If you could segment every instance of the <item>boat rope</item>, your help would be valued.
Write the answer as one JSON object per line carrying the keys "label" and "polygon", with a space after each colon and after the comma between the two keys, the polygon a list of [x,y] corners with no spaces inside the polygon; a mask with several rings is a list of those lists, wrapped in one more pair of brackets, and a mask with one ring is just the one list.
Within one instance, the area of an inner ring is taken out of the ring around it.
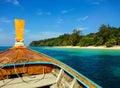
{"label": "boat rope", "polygon": [[21,77],[19,75],[17,71],[17,69],[15,65],[15,62],[18,60],[14,60],[14,64],[13,67],[14,65],[14,70],[16,74],[18,77],[18,78],[22,78],[20,79],[24,82],[25,82],[27,81],[23,81],[25,80]]}
{"label": "boat rope", "polygon": [[[23,79],[23,77],[20,77],[17,71],[17,69],[15,65],[15,63],[18,61],[16,59],[14,60],[14,70],[16,74],[20,78],[21,78],[23,82],[29,83]],[[29,59],[27,59],[28,61],[24,62],[25,58],[23,59],[23,62],[20,63],[23,63],[23,67],[22,68],[23,68],[23,73],[26,73],[25,68],[26,67],[26,64],[29,61]],[[45,67],[43,67],[43,69],[42,69],[42,74],[44,75],[38,81],[41,80],[45,77]],[[36,78],[36,76],[34,75],[33,76],[26,76],[30,78]],[[29,73],[27,68],[27,73]],[[21,59],[22,60],[22,59]],[[23,62],[24,62],[24,63]]]}
{"label": "boat rope", "polygon": [[5,83],[4,81],[4,84],[0,86],[0,88],[4,87],[5,86],[10,82],[14,80],[15,79],[12,79],[8,81]]}
{"label": "boat rope", "polygon": [[45,78],[45,67],[43,67],[43,73],[41,74],[43,74],[41,78],[38,80],[34,82],[37,82]]}
{"label": "boat rope", "polygon": [[[5,77],[4,76],[2,72],[2,70],[7,71],[7,70],[3,68],[9,63],[9,60],[10,62],[9,58],[4,59],[6,60],[6,62],[2,61],[4,62],[0,62],[1,63],[0,66],[0,70],[3,82],[4,82]],[[8,79],[8,74],[7,77]]]}
{"label": "boat rope", "polygon": [[3,69],[6,65],[7,64],[8,64],[10,60],[8,59],[10,58],[6,58],[5,61],[7,62],[2,61],[1,63],[0,61],[0,69]]}
{"label": "boat rope", "polygon": [[[0,66],[0,70],[2,77],[3,83],[4,84],[0,86],[0,88],[4,86],[11,81],[13,80],[7,81],[6,84],[4,79],[6,79],[4,76],[3,72],[1,71],[4,70],[8,73],[8,72],[6,71],[9,71],[3,68],[10,62],[10,59],[9,58],[4,59],[6,60],[7,59],[7,62],[5,63],[0,62],[1,63],[3,64],[1,65]],[[9,78],[8,74],[6,74],[7,78],[8,80]]]}
{"label": "boat rope", "polygon": [[[26,63],[28,63],[29,60],[26,62],[22,61],[24,62],[20,62],[24,64],[23,65],[22,70],[24,74],[26,73],[25,69]],[[24,58],[20,60],[25,60],[27,58]],[[27,69],[27,71],[28,71],[28,70]]]}
{"label": "boat rope", "polygon": [[[23,82],[28,83],[30,83],[26,81],[23,79],[24,78],[20,76],[18,70],[19,70],[16,65],[17,62],[22,63],[23,63],[23,68],[22,66],[23,70],[22,68],[23,72],[23,73],[30,73],[28,72],[28,68],[27,68],[27,72],[26,72],[25,67],[28,67],[26,65],[27,62],[29,62],[29,58],[26,59],[28,60],[24,62],[25,58],[22,59],[24,60],[20,59],[23,60],[21,62],[16,59],[13,60],[13,69],[18,78],[20,78]],[[2,63],[4,64],[0,65],[0,69],[1,75],[3,77],[1,77],[3,81],[4,84],[0,86],[0,88],[7,85],[7,84],[13,80],[14,79],[12,79],[8,81],[4,81],[4,79],[6,79],[4,76],[2,69],[3,70],[8,71],[6,69],[4,69],[5,66],[10,63],[10,59],[8,58],[5,59],[8,61],[4,61],[8,63]],[[45,75],[45,67],[43,66],[42,70],[42,74],[43,74],[41,78],[40,78],[35,81],[32,82],[37,82],[43,79],[44,79]],[[9,73],[7,72],[6,76],[7,78],[8,80],[9,78]],[[30,78],[34,78],[37,76],[33,75],[35,76],[26,76]],[[10,73],[10,75],[11,74],[13,73]],[[11,72],[13,72],[11,71],[9,70]],[[32,80],[31,79],[31,81],[32,81]]]}
{"label": "boat rope", "polygon": [[[26,56],[27,57],[23,59],[26,60],[26,59],[28,60],[24,62],[23,68],[23,72],[26,73],[24,68],[25,68],[26,63],[30,62],[29,61],[29,58],[27,53],[25,52],[24,52]],[[26,71],[27,71],[28,74],[28,66]]]}
{"label": "boat rope", "polygon": [[1,70],[5,70],[4,69],[0,69],[1,75],[1,77],[4,83],[4,78],[3,74]]}

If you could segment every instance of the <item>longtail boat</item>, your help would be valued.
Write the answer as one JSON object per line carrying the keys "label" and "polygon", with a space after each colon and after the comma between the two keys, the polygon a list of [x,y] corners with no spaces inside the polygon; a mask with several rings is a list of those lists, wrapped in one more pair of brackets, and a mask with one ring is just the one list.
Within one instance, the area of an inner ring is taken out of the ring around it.
{"label": "longtail boat", "polygon": [[89,79],[63,63],[55,59],[43,54],[30,49],[25,46],[24,43],[23,38],[24,40],[24,20],[16,19],[15,22],[16,34],[16,38],[15,45],[11,48],[2,52],[0,52],[0,88],[103,88]]}

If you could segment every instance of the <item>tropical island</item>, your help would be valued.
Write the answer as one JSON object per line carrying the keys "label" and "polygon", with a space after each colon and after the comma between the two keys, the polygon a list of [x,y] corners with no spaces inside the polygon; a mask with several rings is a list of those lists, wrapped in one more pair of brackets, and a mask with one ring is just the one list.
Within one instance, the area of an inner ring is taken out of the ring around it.
{"label": "tropical island", "polygon": [[74,29],[72,34],[65,34],[58,36],[60,37],[45,39],[43,40],[33,41],[28,45],[33,46],[78,46],[82,47],[93,46],[97,47],[98,46],[105,46],[107,47],[120,46],[120,26],[119,28],[110,26],[111,25],[106,25],[104,24],[99,27],[99,31],[96,33],[90,33],[86,35],[82,35],[82,31],[80,30]]}

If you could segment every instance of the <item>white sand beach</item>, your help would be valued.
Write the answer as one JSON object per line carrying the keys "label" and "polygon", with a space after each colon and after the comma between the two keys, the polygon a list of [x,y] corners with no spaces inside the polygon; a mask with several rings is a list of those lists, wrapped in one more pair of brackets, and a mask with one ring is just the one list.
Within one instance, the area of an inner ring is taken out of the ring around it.
{"label": "white sand beach", "polygon": [[87,49],[116,49],[120,50],[120,46],[107,47],[105,46],[89,46],[85,47],[75,46],[53,46],[56,48],[74,48]]}

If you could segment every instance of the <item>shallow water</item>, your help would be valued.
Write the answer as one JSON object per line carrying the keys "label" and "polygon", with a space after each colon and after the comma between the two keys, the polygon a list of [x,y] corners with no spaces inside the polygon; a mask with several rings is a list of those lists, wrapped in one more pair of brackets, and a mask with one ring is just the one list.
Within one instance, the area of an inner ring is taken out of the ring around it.
{"label": "shallow water", "polygon": [[[46,54],[50,56],[63,62],[73,68],[87,77],[104,88],[120,88],[120,84],[119,86],[120,80],[120,50],[105,50],[89,49],[80,49],[64,48],[60,48],[44,47],[28,47],[42,53]],[[5,50],[9,48],[10,47],[0,47],[0,52]]]}

